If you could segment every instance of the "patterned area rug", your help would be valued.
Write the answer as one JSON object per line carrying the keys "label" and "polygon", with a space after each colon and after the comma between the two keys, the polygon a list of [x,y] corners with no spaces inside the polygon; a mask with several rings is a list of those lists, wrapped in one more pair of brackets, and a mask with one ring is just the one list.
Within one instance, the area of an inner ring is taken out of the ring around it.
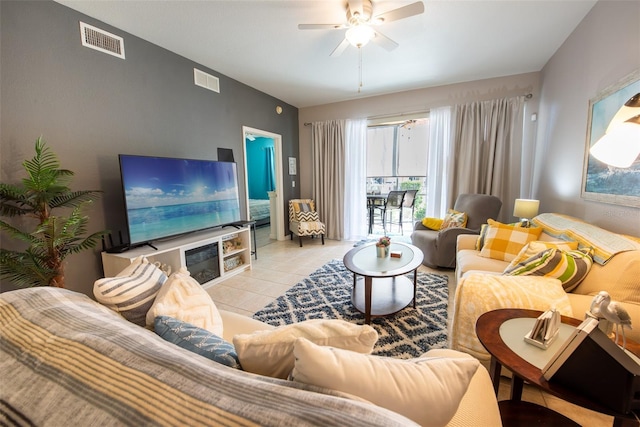
{"label": "patterned area rug", "polygon": [[[372,354],[405,359],[419,356],[431,348],[445,348],[447,339],[446,324],[448,295],[447,276],[418,272],[417,306],[415,310],[411,304],[395,315],[372,319],[371,325],[378,331],[379,339]],[[288,290],[284,295],[254,314],[254,318],[275,326],[289,324],[309,319],[341,319],[358,324],[364,324],[364,315],[355,309],[351,302],[351,296],[353,281],[353,273],[346,269],[342,260],[332,260],[317,270],[308,277]]]}

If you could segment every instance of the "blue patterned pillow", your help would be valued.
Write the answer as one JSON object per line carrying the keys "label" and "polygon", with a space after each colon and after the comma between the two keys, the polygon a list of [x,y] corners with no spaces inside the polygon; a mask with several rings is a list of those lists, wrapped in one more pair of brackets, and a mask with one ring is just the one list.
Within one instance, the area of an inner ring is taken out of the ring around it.
{"label": "blue patterned pillow", "polygon": [[242,369],[239,362],[234,346],[220,337],[206,330],[193,325],[168,316],[156,316],[154,323],[154,328],[156,333],[162,338],[187,350],[194,352],[217,362],[236,369]]}

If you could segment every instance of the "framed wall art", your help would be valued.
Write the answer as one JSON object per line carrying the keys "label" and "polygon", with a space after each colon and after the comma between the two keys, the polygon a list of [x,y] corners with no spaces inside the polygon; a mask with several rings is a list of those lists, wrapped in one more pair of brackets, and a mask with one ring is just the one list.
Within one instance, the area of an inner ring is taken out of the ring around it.
{"label": "framed wall art", "polygon": [[640,70],[637,70],[613,85],[603,90],[590,100],[589,105],[587,133],[583,171],[582,190],[581,195],[584,199],[627,206],[640,207],[640,160],[636,160],[629,168],[619,168],[608,165],[596,159],[590,154],[589,150],[605,133],[610,121],[624,103],[634,95],[640,92]]}
{"label": "framed wall art", "polygon": [[290,157],[288,158],[289,166],[289,175],[296,175],[297,173],[297,162],[295,157]]}

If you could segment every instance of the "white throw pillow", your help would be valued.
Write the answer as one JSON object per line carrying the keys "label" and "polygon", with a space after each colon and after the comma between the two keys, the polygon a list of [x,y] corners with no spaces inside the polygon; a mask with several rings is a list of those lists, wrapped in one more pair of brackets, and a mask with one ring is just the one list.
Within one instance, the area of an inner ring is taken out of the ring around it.
{"label": "white throw pillow", "polygon": [[360,353],[370,353],[378,339],[378,335],[375,329],[368,325],[358,325],[342,320],[313,319],[293,324],[278,327],[271,330],[258,331],[251,334],[241,334],[233,336],[233,343],[240,362],[244,370],[258,374],[283,379],[287,378],[294,366],[293,347],[296,339],[303,337],[320,345],[327,345],[350,350]]}
{"label": "white throw pillow", "polygon": [[217,308],[209,295],[196,280],[192,278],[186,268],[182,267],[179,271],[172,274],[160,290],[152,306],[147,313],[146,320],[147,327],[153,328],[155,318],[161,315],[171,317],[207,330],[219,336],[223,335],[223,323]]}
{"label": "white throw pillow", "polygon": [[344,392],[365,399],[372,403],[403,415],[424,426],[436,427],[445,426],[455,414],[472,378],[479,366],[478,360],[469,356],[460,358],[424,357],[406,360],[359,354],[346,350],[319,346],[303,338],[296,340],[294,349],[295,365],[291,376],[291,380]]}
{"label": "white throw pillow", "polygon": [[97,301],[120,314],[129,321],[144,327],[147,313],[160,289],[167,280],[165,273],[156,266],[152,264],[142,255],[133,260],[124,270],[114,277],[100,279],[94,282],[93,292]]}

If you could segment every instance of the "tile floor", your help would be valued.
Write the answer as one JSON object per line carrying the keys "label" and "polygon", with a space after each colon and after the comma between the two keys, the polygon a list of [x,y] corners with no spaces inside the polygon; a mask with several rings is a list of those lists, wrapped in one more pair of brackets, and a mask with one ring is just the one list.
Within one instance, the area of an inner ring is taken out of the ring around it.
{"label": "tile floor", "polygon": [[[329,260],[342,258],[346,252],[353,247],[354,242],[325,239],[325,246],[321,245],[320,239],[303,239],[303,247],[299,248],[298,239],[279,241],[269,239],[269,227],[261,227],[256,230],[256,236],[259,258],[252,260],[252,269],[244,272],[206,290],[219,308],[240,313],[249,316],[268,304]],[[574,405],[525,385],[523,399],[548,407],[570,418],[585,427],[612,426],[613,418]],[[454,282],[453,270],[433,270],[421,265],[420,271],[444,274],[449,277],[450,290]],[[503,377],[499,393],[499,400],[509,399],[509,380]]]}

